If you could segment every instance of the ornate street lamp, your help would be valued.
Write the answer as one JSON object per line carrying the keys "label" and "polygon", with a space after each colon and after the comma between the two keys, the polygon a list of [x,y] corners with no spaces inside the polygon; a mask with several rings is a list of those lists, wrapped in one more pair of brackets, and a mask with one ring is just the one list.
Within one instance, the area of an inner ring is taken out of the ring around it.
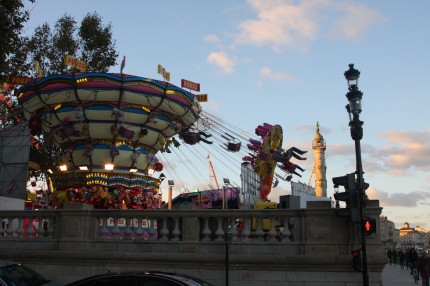
{"label": "ornate street lamp", "polygon": [[359,90],[357,85],[360,73],[359,71],[355,69],[353,64],[350,64],[348,69],[344,74],[348,84],[348,91],[346,95],[349,103],[346,107],[350,120],[349,125],[352,139],[355,141],[356,165],[356,179],[358,198],[359,196],[358,202],[360,222],[360,226],[362,247],[362,258],[363,280],[363,286],[369,286],[369,281],[367,265],[366,234],[363,227],[364,217],[363,209],[365,206],[365,202],[366,198],[364,186],[362,162],[360,141],[363,136],[363,127],[362,129],[363,122],[359,120],[359,115],[362,111],[361,106],[361,101],[363,93]]}

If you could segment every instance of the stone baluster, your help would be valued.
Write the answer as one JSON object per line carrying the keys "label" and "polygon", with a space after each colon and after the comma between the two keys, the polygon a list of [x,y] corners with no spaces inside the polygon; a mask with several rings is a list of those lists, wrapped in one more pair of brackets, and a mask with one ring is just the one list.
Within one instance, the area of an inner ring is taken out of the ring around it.
{"label": "stone baluster", "polygon": [[148,230],[148,236],[149,234],[148,240],[158,240],[157,233],[157,227],[158,225],[157,220],[158,219],[154,218],[150,220],[150,226]]}
{"label": "stone baluster", "polygon": [[133,234],[132,230],[131,230],[133,226],[134,218],[129,218],[131,219],[126,219],[126,227],[123,232],[124,236],[124,239],[131,239],[132,234]]}
{"label": "stone baluster", "polygon": [[48,219],[47,218],[48,228],[46,233],[46,237],[50,238],[54,238],[54,234],[55,230],[54,226],[56,221],[57,220],[53,217],[52,217]]}
{"label": "stone baluster", "polygon": [[14,218],[10,217],[8,219],[7,217],[8,224],[6,228],[6,236],[11,237],[13,237],[14,232],[13,227],[13,219]]}
{"label": "stone baluster", "polygon": [[267,234],[268,236],[268,240],[271,240],[276,238],[278,234],[276,227],[277,221],[276,217],[270,217],[270,228]]}
{"label": "stone baluster", "polygon": [[179,223],[180,219],[177,217],[175,218],[174,219],[174,229],[172,233],[173,237],[172,240],[175,241],[180,241],[180,239],[181,231],[179,227]]}
{"label": "stone baluster", "polygon": [[249,241],[249,237],[251,234],[251,229],[252,219],[248,218],[244,218],[243,220],[243,224],[244,224],[243,228],[241,232],[241,240],[244,241]]}
{"label": "stone baluster", "polygon": [[142,220],[141,218],[137,218],[137,226],[138,224],[136,231],[135,230],[136,238],[137,240],[141,240],[143,239],[143,235],[144,231],[142,227]]}
{"label": "stone baluster", "polygon": [[228,228],[229,233],[230,232],[229,236],[230,234],[231,241],[239,241],[240,239],[238,229],[236,227],[236,220],[234,219],[230,219],[230,224]]}
{"label": "stone baluster", "polygon": [[204,226],[202,232],[202,241],[211,241],[210,234],[211,236],[211,231],[209,227],[209,218],[207,217],[202,217],[203,222]]}
{"label": "stone baluster", "polygon": [[5,218],[1,217],[0,218],[0,236],[3,237],[5,236],[5,229],[3,227],[3,219]]}
{"label": "stone baluster", "polygon": [[283,240],[288,240],[289,236],[290,236],[290,232],[288,228],[288,219],[286,216],[283,220],[284,223],[282,224],[284,225],[283,229],[280,234],[281,234],[282,241]]}
{"label": "stone baluster", "polygon": [[44,226],[44,221],[45,221],[43,217],[39,217],[38,220],[39,222],[37,232],[37,238],[42,239],[44,238],[45,231]]}
{"label": "stone baluster", "polygon": [[103,217],[99,218],[101,225],[99,228],[100,237],[103,239],[107,239],[108,238],[107,234],[108,236],[107,222],[108,218],[106,217]]}
{"label": "stone baluster", "polygon": [[18,237],[23,238],[25,237],[24,233],[25,231],[23,227],[23,218],[18,218],[18,227],[16,231]]}
{"label": "stone baluster", "polygon": [[160,236],[159,240],[162,241],[166,241],[170,240],[168,238],[169,231],[167,226],[168,222],[168,218],[164,218],[162,219],[163,223],[162,228],[160,231]]}
{"label": "stone baluster", "polygon": [[120,231],[118,227],[118,218],[113,218],[114,226],[111,232],[112,232],[112,239],[116,239],[116,240],[120,239],[120,235],[119,237]]}
{"label": "stone baluster", "polygon": [[216,235],[215,241],[224,241],[224,237],[223,222],[223,218],[221,217],[217,217],[219,218],[216,218],[218,223],[217,224],[217,230],[215,232],[215,237]]}
{"label": "stone baluster", "polygon": [[263,219],[260,217],[258,217],[255,219],[256,223],[256,231],[254,233],[258,241],[259,240],[264,240],[264,232],[262,227],[263,225]]}
{"label": "stone baluster", "polygon": [[33,229],[34,225],[33,222],[35,218],[36,217],[31,216],[30,218],[29,216],[29,223],[27,228],[27,232],[28,238],[35,238],[36,236],[36,232],[34,228]]}

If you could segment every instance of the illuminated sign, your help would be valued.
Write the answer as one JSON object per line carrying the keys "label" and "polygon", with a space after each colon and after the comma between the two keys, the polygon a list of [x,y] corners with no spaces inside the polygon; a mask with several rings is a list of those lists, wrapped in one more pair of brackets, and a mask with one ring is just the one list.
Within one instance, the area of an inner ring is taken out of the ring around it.
{"label": "illuminated sign", "polygon": [[25,76],[11,76],[10,79],[10,84],[15,85],[24,85],[32,80],[32,78]]}
{"label": "illuminated sign", "polygon": [[200,84],[198,83],[196,83],[183,79],[181,81],[181,87],[183,88],[187,88],[191,90],[193,90],[199,92],[200,90]]}
{"label": "illuminated sign", "polygon": [[209,95],[205,94],[197,94],[196,97],[199,102],[207,102],[207,96]]}
{"label": "illuminated sign", "polygon": [[64,59],[64,64],[68,65],[69,66],[73,67],[81,71],[86,71],[87,69],[88,64],[86,62],[78,60],[78,59],[71,57],[73,56],[66,55]]}

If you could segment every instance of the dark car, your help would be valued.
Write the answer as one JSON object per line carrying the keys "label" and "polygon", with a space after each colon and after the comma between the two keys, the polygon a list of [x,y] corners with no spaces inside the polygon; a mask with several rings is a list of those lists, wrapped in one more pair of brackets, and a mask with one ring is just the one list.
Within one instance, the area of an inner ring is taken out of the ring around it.
{"label": "dark car", "polygon": [[110,273],[97,275],[82,279],[65,285],[66,286],[213,286],[213,285],[198,278],[183,274],[163,272],[127,272],[125,273]]}
{"label": "dark car", "polygon": [[32,269],[22,264],[13,261],[5,260],[0,260],[0,286],[18,286],[22,285],[29,286],[57,286],[59,285],[45,278],[41,275]]}

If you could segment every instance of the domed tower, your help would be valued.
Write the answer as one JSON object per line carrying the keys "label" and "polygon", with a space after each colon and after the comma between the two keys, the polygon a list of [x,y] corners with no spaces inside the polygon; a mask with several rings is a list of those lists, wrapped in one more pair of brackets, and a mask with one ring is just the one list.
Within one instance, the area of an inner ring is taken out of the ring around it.
{"label": "domed tower", "polygon": [[314,151],[314,159],[315,181],[315,193],[317,197],[327,197],[327,185],[326,174],[325,153],[326,145],[323,137],[319,131],[319,124],[317,121],[316,128],[316,133],[314,137],[312,147]]}

